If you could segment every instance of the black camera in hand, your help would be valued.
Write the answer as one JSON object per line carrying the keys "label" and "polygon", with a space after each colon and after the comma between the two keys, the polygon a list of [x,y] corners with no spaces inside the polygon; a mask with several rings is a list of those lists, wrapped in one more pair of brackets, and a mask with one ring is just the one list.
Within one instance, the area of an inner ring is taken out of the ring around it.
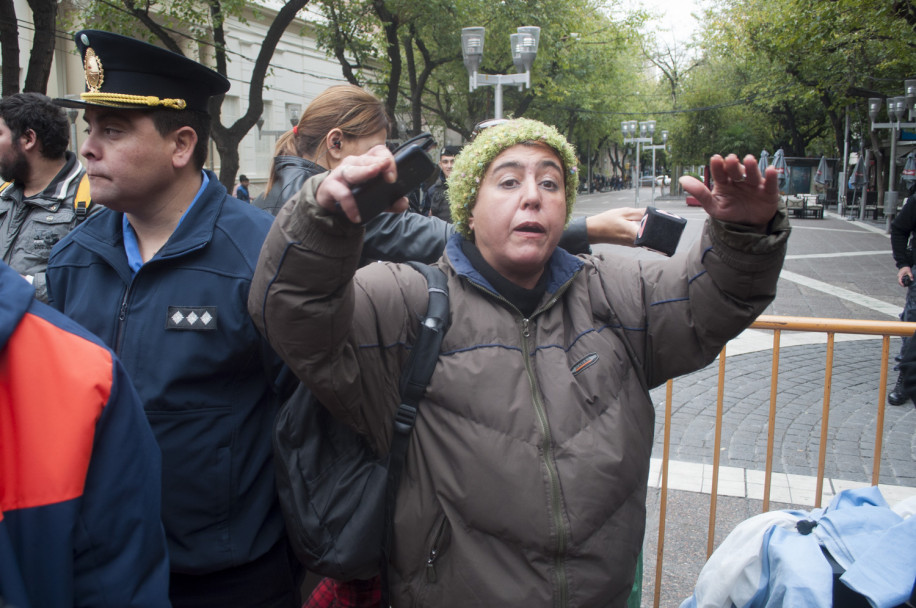
{"label": "black camera in hand", "polygon": [[686,224],[686,219],[671,213],[648,206],[640,224],[634,244],[663,254],[670,257],[675,253],[680,238]]}
{"label": "black camera in hand", "polygon": [[[435,143],[427,134],[423,134],[406,142],[394,151],[394,157],[397,168],[397,180],[390,184],[380,175],[365,183],[355,186],[352,191],[363,225],[367,222],[386,210],[401,197],[407,195],[425,182],[434,178],[438,173],[438,166],[426,152],[426,148]],[[423,142],[421,138],[429,140]]]}
{"label": "black camera in hand", "polygon": [[909,275],[907,274],[902,277],[901,281],[904,287],[908,287],[912,285],[913,281],[913,278]]}

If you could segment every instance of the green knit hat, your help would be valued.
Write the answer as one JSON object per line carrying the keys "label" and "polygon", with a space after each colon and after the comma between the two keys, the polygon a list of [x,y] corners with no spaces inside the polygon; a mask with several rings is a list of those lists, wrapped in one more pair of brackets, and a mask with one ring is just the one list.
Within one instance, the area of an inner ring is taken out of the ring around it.
{"label": "green knit hat", "polygon": [[570,220],[578,186],[577,171],[577,158],[573,146],[553,127],[534,120],[520,118],[508,121],[482,130],[470,144],[466,145],[456,159],[448,181],[448,191],[451,213],[457,231],[467,238],[470,238],[469,221],[471,211],[476,203],[479,186],[491,162],[503,151],[515,145],[528,142],[541,142],[552,148],[557,154],[563,165],[567,208],[566,223]]}

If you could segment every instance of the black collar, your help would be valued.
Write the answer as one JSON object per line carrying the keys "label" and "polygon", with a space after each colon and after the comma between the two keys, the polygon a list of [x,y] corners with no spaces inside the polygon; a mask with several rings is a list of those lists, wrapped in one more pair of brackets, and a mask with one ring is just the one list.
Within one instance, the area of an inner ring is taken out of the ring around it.
{"label": "black collar", "polygon": [[504,277],[487,263],[474,243],[464,238],[461,244],[463,252],[467,257],[473,267],[491,284],[496,291],[520,311],[526,318],[531,316],[537,308],[545,292],[549,276],[549,267],[545,268],[535,287],[531,289],[527,289],[512,282]]}

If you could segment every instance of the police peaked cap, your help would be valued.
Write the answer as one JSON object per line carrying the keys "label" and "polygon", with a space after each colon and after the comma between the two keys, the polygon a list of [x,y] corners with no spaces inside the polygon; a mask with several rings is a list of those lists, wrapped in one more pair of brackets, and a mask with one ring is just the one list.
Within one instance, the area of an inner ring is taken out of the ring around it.
{"label": "police peaked cap", "polygon": [[224,93],[231,87],[229,81],[218,73],[184,56],[133,38],[98,30],[83,30],[75,34],[75,41],[83,59],[86,84],[86,91],[80,95],[81,100],[67,99],[55,99],[55,103],[67,107],[106,107],[128,109],[187,109],[206,112],[209,97]]}

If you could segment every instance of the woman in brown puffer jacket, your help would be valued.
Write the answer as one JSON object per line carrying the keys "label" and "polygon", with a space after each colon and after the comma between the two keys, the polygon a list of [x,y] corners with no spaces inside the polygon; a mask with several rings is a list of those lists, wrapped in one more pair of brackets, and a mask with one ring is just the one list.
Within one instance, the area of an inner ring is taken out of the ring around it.
{"label": "woman in brown puffer jacket", "polygon": [[[694,179],[683,183],[711,215],[699,241],[672,260],[643,261],[613,256],[572,256],[555,246],[575,202],[576,158],[572,148],[554,128],[521,118],[484,130],[459,156],[448,185],[457,232],[437,265],[448,275],[452,320],[412,436],[395,513],[395,547],[389,567],[393,606],[623,606],[630,590],[645,528],[645,499],[655,413],[647,391],[670,378],[705,366],[773,300],[789,230],[771,169],[762,179],[754,158],[714,157],[710,164],[717,185],[712,193]],[[261,331],[325,406],[366,434],[380,453],[387,452],[400,375],[428,300],[423,276],[405,265],[373,264],[356,272],[363,232],[349,187],[396,169],[389,151],[379,147],[309,181],[278,217],[263,248],[248,305]]]}

